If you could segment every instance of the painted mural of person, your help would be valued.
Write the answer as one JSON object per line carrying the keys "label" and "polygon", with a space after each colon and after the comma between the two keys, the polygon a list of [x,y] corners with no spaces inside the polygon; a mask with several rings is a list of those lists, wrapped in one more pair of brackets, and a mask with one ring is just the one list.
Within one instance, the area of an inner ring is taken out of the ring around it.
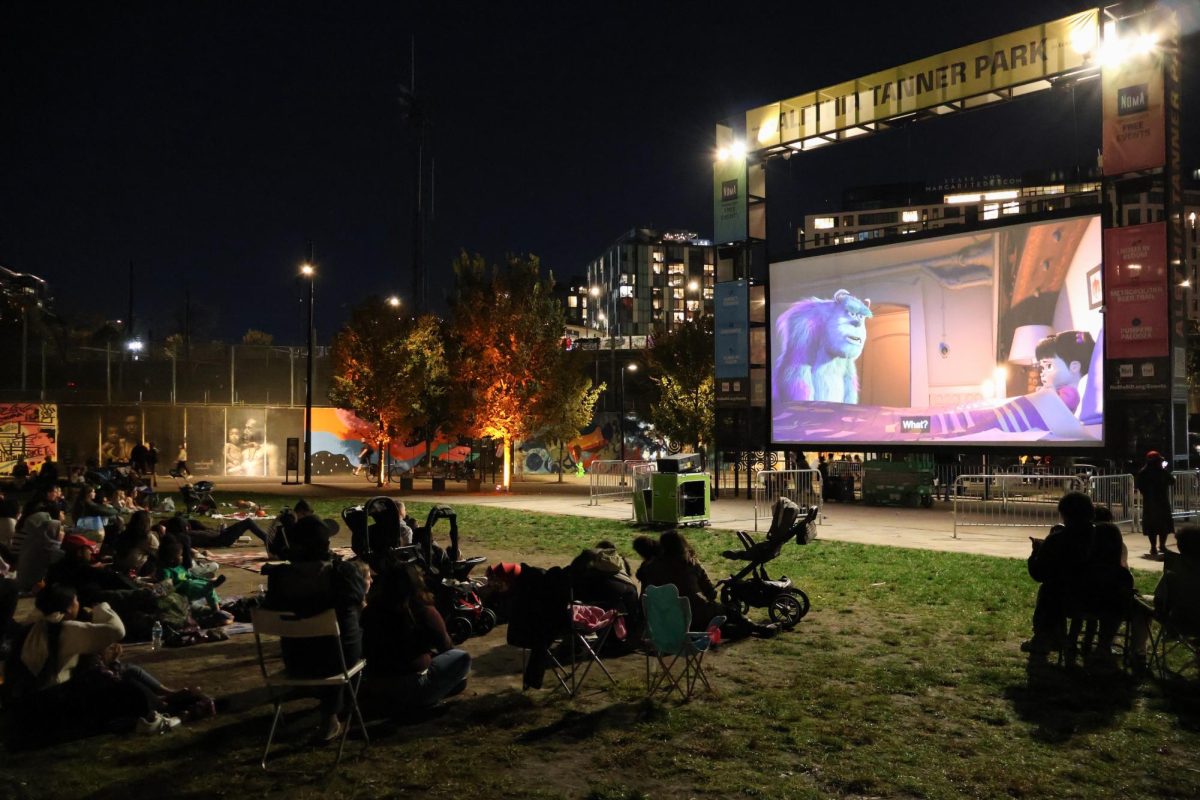
{"label": "painted mural of person", "polygon": [[225,475],[244,475],[244,454],[242,444],[242,429],[237,427],[231,427],[228,431],[227,441],[224,447]]}

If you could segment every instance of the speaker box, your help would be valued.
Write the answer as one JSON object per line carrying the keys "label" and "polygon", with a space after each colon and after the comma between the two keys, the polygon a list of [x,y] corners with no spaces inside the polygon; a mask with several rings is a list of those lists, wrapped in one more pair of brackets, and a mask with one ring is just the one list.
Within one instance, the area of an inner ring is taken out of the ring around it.
{"label": "speaker box", "polygon": [[701,456],[697,453],[692,453],[664,457],[657,459],[657,469],[659,473],[692,473],[701,471]]}

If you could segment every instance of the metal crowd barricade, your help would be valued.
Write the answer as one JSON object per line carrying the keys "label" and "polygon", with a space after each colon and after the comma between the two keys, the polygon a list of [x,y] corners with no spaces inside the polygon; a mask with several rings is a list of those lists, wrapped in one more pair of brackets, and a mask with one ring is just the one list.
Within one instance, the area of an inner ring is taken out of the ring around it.
{"label": "metal crowd barricade", "polygon": [[1140,526],[1140,516],[1138,499],[1134,490],[1134,476],[1129,474],[1119,474],[1117,475],[1093,475],[1088,481],[1087,492],[1097,506],[1106,506],[1112,513],[1114,523],[1118,525],[1130,524],[1135,532]]}
{"label": "metal crowd barricade", "polygon": [[[631,487],[630,499],[638,492],[643,492],[651,488],[652,475],[657,472],[657,466],[654,462],[629,463],[629,472]],[[635,504],[631,510],[631,519],[636,520],[637,509]],[[647,512],[650,508],[650,503],[647,501]]]}
{"label": "metal crowd barricade", "polygon": [[1200,473],[1190,471],[1176,471],[1172,473],[1175,481],[1170,493],[1172,514],[1175,519],[1189,519],[1200,514]]}
{"label": "metal crowd barricade", "polygon": [[589,480],[589,505],[598,505],[601,499],[614,499],[631,500],[633,487],[630,479],[633,466],[654,465],[649,462],[639,460],[635,461],[596,460],[588,466]]}
{"label": "metal crowd barricade", "polygon": [[[821,473],[815,469],[806,470],[763,470],[758,472],[754,496],[754,510],[755,528],[757,532],[760,515],[770,520],[775,501],[780,497],[786,497],[803,508],[814,506],[821,507],[823,495]],[[819,523],[822,515],[819,513],[817,518]]]}
{"label": "metal crowd barricade", "polygon": [[961,475],[955,480],[953,501],[954,529],[953,535],[956,539],[959,528],[978,527],[1000,528],[1011,527],[1029,527],[1047,529],[1060,522],[1057,510],[1058,501],[1067,491],[1086,491],[1087,483],[1082,477],[1065,475],[1031,475],[1002,473],[998,474]]}

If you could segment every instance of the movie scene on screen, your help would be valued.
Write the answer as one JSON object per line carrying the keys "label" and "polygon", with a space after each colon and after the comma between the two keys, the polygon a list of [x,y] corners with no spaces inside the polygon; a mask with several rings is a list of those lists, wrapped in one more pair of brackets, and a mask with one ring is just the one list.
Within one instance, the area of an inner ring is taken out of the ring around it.
{"label": "movie scene on screen", "polygon": [[929,444],[1014,445],[1029,442],[1066,446],[1103,445],[1103,297],[1100,283],[1102,248],[1100,217],[1082,216],[791,260],[770,265],[770,344],[773,440],[780,444]]}

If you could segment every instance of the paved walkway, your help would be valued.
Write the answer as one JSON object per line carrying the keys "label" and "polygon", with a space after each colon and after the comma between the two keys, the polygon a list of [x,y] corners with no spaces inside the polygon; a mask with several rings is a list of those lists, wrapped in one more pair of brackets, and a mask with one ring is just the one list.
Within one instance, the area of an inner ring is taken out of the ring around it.
{"label": "paved walkway", "polygon": [[[448,482],[446,491],[433,493],[428,480],[418,480],[412,492],[400,492],[396,486],[379,490],[359,476],[314,476],[312,486],[283,486],[279,482],[240,478],[214,478],[217,491],[247,491],[310,497],[359,496],[380,493],[415,501],[496,506],[516,510],[611,519],[631,519],[631,503],[618,501],[603,501],[597,505],[589,504],[587,478],[568,476],[559,484],[555,477],[538,475],[512,481],[510,492],[467,492],[463,483]],[[951,504],[938,502],[929,510],[827,503],[818,536],[832,540],[949,552],[958,552],[1024,559],[1029,555],[1029,536],[1044,536],[1045,530],[1030,528],[971,528],[955,537]],[[755,531],[755,513],[752,501],[723,490],[721,498],[711,502],[711,527],[718,529]],[[1161,571],[1162,563],[1143,558],[1148,546],[1142,535],[1126,532],[1125,539],[1130,555],[1130,567],[1150,571]],[[758,521],[762,533],[769,524],[769,516]],[[170,487],[170,478],[160,481],[160,492]]]}

